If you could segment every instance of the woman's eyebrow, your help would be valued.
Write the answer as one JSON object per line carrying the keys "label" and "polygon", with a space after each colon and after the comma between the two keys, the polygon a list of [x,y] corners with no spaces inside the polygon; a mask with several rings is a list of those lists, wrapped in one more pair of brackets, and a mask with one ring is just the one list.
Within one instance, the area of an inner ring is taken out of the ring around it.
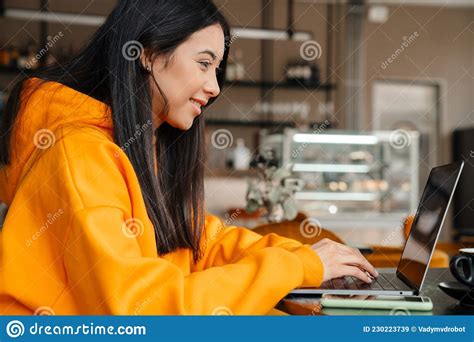
{"label": "woman's eyebrow", "polygon": [[204,51],[200,51],[199,54],[206,54],[210,55],[214,62],[217,58],[217,57],[215,53],[213,51],[209,50],[202,50]]}

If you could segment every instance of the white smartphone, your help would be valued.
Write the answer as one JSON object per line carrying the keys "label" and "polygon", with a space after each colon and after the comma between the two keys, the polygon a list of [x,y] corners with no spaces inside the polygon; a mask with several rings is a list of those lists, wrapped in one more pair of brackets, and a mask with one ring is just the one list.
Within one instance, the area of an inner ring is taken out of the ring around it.
{"label": "white smartphone", "polygon": [[333,308],[350,308],[373,309],[395,310],[404,311],[402,310],[427,311],[433,310],[433,303],[429,297],[419,296],[399,296],[387,295],[365,296],[356,295],[352,296],[343,296],[339,295],[323,294],[319,303],[324,307]]}

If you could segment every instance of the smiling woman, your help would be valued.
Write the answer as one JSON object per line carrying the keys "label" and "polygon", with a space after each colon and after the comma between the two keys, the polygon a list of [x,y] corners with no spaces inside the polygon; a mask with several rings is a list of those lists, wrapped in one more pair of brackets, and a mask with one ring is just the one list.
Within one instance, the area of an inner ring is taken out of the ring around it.
{"label": "smiling woman", "polygon": [[[160,97],[153,97],[153,111],[158,121],[157,126],[162,122],[167,122],[172,126],[184,130],[190,129],[196,117],[201,114],[201,107],[205,107],[211,98],[215,98],[221,91],[215,74],[221,72],[222,55],[224,50],[225,37],[221,26],[217,24],[200,30],[191,35],[187,40],[176,48],[170,61],[168,56],[160,55],[153,59],[153,52],[145,51],[141,58],[142,63],[150,74],[150,86],[154,93],[161,88],[169,103],[168,113],[162,113],[163,105]],[[207,48],[202,50],[203,46]]]}
{"label": "smiling woman", "polygon": [[[209,56],[197,53],[202,50],[212,50],[222,58],[221,67],[225,68],[228,52],[224,47],[229,39],[229,28],[225,19],[211,1],[122,0],[111,13],[82,52],[65,63],[50,66],[32,75],[41,82],[33,82],[36,88],[56,82],[107,105],[112,115],[114,143],[123,147],[131,137],[137,138],[124,151],[135,169],[148,213],[155,228],[158,251],[165,254],[179,247],[192,249],[197,261],[204,216],[203,195],[204,121],[191,101],[194,97],[210,104],[218,94],[225,75],[215,73],[216,65],[206,67],[202,64],[209,60]],[[12,91],[1,124],[0,163],[7,164],[10,160],[10,144],[18,142],[10,136],[16,116],[22,111],[20,98],[27,100],[34,92],[32,88],[26,89],[27,82],[20,81]],[[137,130],[149,121],[155,123],[142,130]],[[73,116],[74,108],[66,114]]]}
{"label": "smiling woman", "polygon": [[201,111],[218,96],[223,82],[229,45],[229,29],[225,19],[210,0],[121,0],[81,53],[62,65],[52,65],[19,82],[11,94],[0,126],[0,198],[8,207],[0,238],[0,314],[40,314],[44,311],[59,314],[213,314],[222,311],[238,314],[266,314],[291,290],[299,286],[316,286],[332,274],[324,269],[322,259],[334,246],[326,242],[321,248],[321,259],[310,246],[273,234],[262,236],[242,227],[226,226],[216,216],[206,215],[203,196],[204,122]]}

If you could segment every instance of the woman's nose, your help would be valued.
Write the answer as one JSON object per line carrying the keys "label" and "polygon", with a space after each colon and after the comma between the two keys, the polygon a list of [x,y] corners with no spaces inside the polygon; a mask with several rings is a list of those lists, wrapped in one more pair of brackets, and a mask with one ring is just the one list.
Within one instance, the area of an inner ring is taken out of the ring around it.
{"label": "woman's nose", "polygon": [[204,89],[211,97],[215,97],[219,95],[220,91],[220,88],[216,78],[214,75],[205,85],[205,89]]}

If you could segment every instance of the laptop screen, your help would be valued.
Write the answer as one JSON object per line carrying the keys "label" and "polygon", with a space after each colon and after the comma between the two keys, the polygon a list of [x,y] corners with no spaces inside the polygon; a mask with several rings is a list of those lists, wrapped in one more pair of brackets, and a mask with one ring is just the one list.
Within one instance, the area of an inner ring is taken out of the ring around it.
{"label": "laptop screen", "polygon": [[433,168],[430,174],[421,198],[419,206],[413,222],[411,230],[398,265],[397,273],[410,283],[415,289],[420,289],[434,249],[446,213],[460,174],[463,166],[463,162],[457,162]]}

